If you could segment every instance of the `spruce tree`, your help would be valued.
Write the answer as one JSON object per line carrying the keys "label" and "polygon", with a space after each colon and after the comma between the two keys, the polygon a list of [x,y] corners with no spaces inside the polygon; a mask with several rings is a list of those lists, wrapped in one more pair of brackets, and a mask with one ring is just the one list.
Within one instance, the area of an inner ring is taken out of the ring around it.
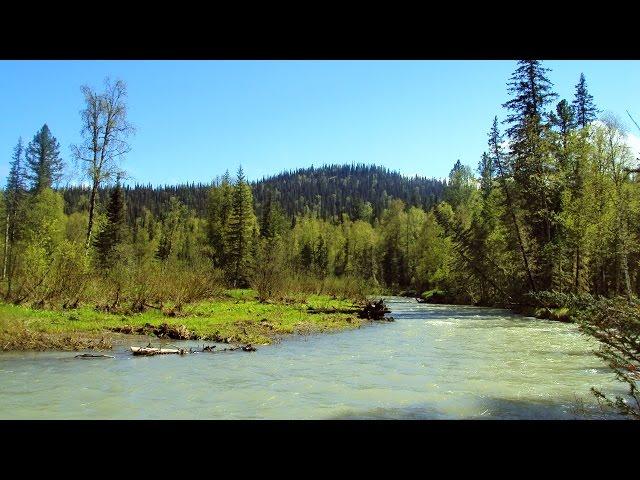
{"label": "spruce tree", "polygon": [[546,75],[549,69],[542,67],[541,62],[537,60],[518,61],[518,67],[511,77],[508,87],[508,92],[514,97],[502,105],[509,111],[505,121],[509,126],[506,131],[509,138],[514,179],[522,186],[524,196],[529,197],[533,195],[538,196],[543,192],[537,191],[535,177],[539,182],[543,172],[543,162],[541,148],[541,140],[546,126],[545,119],[547,115],[545,108],[557,95],[551,91],[552,85]]}
{"label": "spruce tree", "polygon": [[547,246],[552,243],[554,236],[554,219],[557,214],[552,199],[557,197],[555,183],[551,178],[556,170],[549,157],[550,145],[548,133],[550,124],[547,120],[550,116],[545,109],[548,104],[557,96],[552,90],[552,84],[547,77],[548,68],[544,68],[539,60],[527,60],[518,62],[518,67],[511,77],[508,91],[514,97],[503,105],[509,112],[505,122],[510,125],[507,131],[509,136],[513,177],[515,182],[515,199],[521,206],[525,213],[525,222],[531,229],[536,255],[536,263],[542,283],[546,288],[550,287],[552,266]]}
{"label": "spruce tree", "polygon": [[310,272],[313,264],[313,248],[310,242],[305,241],[300,251],[300,263],[302,270],[306,273]]}
{"label": "spruce tree", "polygon": [[233,188],[231,210],[227,230],[228,243],[227,268],[234,287],[246,286],[250,274],[252,243],[252,233],[256,222],[253,207],[253,200],[251,188],[246,182],[242,168],[240,166],[237,176],[237,180]]}
{"label": "spruce tree", "polygon": [[162,261],[166,261],[170,255],[172,250],[172,246],[171,237],[164,232],[161,235],[155,255],[157,259]]}
{"label": "spruce tree", "polygon": [[503,139],[499,131],[497,117],[494,117],[493,124],[488,136],[489,138],[488,142],[491,159],[496,168],[497,173],[497,177],[502,188],[506,205],[506,214],[509,220],[507,224],[511,223],[512,229],[511,231],[514,236],[523,260],[523,264],[527,277],[529,289],[534,292],[537,290],[532,271],[532,267],[528,251],[525,245],[524,230],[520,227],[517,215],[516,204],[513,195],[509,177],[512,175],[511,164],[506,161],[502,146]]}
{"label": "spruce tree", "polygon": [[[575,270],[574,281],[574,289],[576,293],[580,292],[583,280],[584,264],[582,242],[585,234],[586,222],[584,222],[584,211],[575,207],[582,204],[584,194],[586,167],[588,160],[585,152],[589,149],[588,132],[582,131],[578,137],[578,152],[574,155],[568,187],[570,191],[570,209],[575,210],[575,216],[576,220],[573,225],[575,234],[573,240]],[[593,98],[588,92],[584,75],[581,73],[579,82],[576,86],[575,98],[573,104],[576,126],[584,128],[595,119],[598,111],[593,102]]]}
{"label": "spruce tree", "polygon": [[494,176],[494,171],[495,167],[490,156],[485,152],[482,156],[478,166],[478,171],[480,178],[480,188],[484,199],[486,199],[491,193]]}
{"label": "spruce tree", "polygon": [[518,62],[518,67],[512,75],[508,84],[508,92],[515,97],[503,104],[510,112],[504,122],[511,125],[506,131],[512,141],[522,144],[514,147],[515,152],[521,147],[526,153],[529,140],[529,123],[534,122],[534,133],[541,135],[543,127],[543,122],[546,114],[545,108],[557,95],[552,92],[552,84],[546,76],[550,69],[543,67],[539,60],[522,60]]}
{"label": "spruce tree", "polygon": [[125,226],[125,204],[123,192],[119,180],[116,185],[112,190],[106,210],[107,220],[103,227],[94,240],[98,261],[101,268],[106,269],[112,266],[115,260],[114,253],[117,246],[122,242]]}
{"label": "spruce tree", "polygon": [[159,241],[155,256],[158,260],[165,261],[173,254],[179,252],[179,239],[176,238],[179,232],[179,227],[184,226],[187,221],[188,213],[187,209],[183,203],[172,195],[169,200],[166,213],[162,221]]}
{"label": "spruce tree", "polygon": [[5,204],[6,208],[5,229],[5,237],[3,257],[3,264],[2,279],[6,278],[8,269],[10,272],[11,254],[12,246],[16,239],[18,231],[18,223],[19,213],[21,209],[26,192],[26,182],[24,166],[22,162],[23,158],[24,150],[21,137],[14,149],[5,191]]}
{"label": "spruce tree", "polygon": [[315,269],[317,273],[320,277],[326,276],[328,265],[329,258],[328,257],[328,247],[325,242],[323,236],[320,236],[315,250],[313,260]]}
{"label": "spruce tree", "polygon": [[231,199],[232,188],[229,182],[228,170],[223,177],[220,184],[212,186],[208,193],[207,202],[206,219],[207,251],[214,267],[225,268],[227,261],[227,240],[226,231],[228,224],[229,216],[231,209]]}
{"label": "spruce tree", "polygon": [[575,88],[575,98],[573,102],[573,107],[575,111],[576,123],[581,127],[585,127],[596,118],[598,111],[593,101],[593,96],[588,93],[584,74],[581,73],[579,81]]}
{"label": "spruce tree", "polygon": [[52,135],[48,126],[45,123],[42,128],[34,135],[33,139],[28,145],[26,151],[26,162],[28,169],[27,177],[30,181],[33,189],[38,192],[46,188],[50,188],[56,184],[62,176],[64,165],[63,161],[60,157],[60,147],[58,141]]}
{"label": "spruce tree", "polygon": [[273,238],[274,234],[272,220],[273,213],[272,208],[272,194],[270,190],[266,196],[265,202],[262,208],[262,211],[260,227],[260,236],[264,238]]}
{"label": "spruce tree", "polygon": [[566,148],[566,139],[569,133],[576,125],[574,108],[563,98],[556,106],[556,111],[551,116],[552,124],[557,127],[565,144],[563,148]]}

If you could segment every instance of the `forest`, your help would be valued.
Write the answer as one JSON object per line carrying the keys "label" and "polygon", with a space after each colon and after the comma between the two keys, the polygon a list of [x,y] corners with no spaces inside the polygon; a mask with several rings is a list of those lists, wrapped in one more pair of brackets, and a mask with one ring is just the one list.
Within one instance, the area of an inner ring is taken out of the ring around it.
{"label": "forest", "polygon": [[[226,289],[252,288],[260,302],[286,302],[298,294],[328,295],[344,299],[363,299],[372,294],[387,293],[419,297],[422,301],[517,308],[529,305],[570,311],[583,330],[603,343],[600,354],[629,386],[631,396],[639,401],[631,370],[638,368],[637,326],[640,322],[636,298],[640,290],[640,187],[637,164],[621,120],[597,107],[583,74],[576,79],[573,98],[559,99],[548,70],[539,60],[522,60],[508,80],[504,104],[487,126],[487,142],[475,169],[454,160],[448,179],[407,177],[386,168],[369,165],[328,165],[284,172],[254,182],[248,181],[242,168],[214,179],[176,186],[129,185],[122,161],[131,151],[130,138],[136,131],[127,118],[127,90],[125,82],[105,80],[103,92],[82,86],[84,105],[79,119],[83,142],[72,146],[72,160],[83,176],[82,186],[60,183],[71,163],[62,159],[60,144],[45,122],[28,143],[19,138],[10,158],[10,171],[0,201],[2,271],[0,293],[6,303],[40,309],[73,309],[90,304],[96,311],[127,314],[158,308],[168,315],[178,315],[185,305],[215,297]],[[638,416],[638,412],[617,398],[617,407]]]}
{"label": "forest", "polygon": [[65,169],[59,143],[45,123],[26,146],[20,138],[14,150],[2,205],[2,294],[8,302],[69,307],[97,299],[114,306],[129,302],[139,308],[172,292],[152,292],[150,278],[161,276],[203,287],[192,295],[205,295],[209,276],[228,286],[256,287],[264,298],[285,296],[288,288],[273,279],[297,278],[296,284],[322,291],[323,285],[348,284],[364,291],[408,292],[453,303],[504,305],[523,303],[531,293],[550,291],[561,293],[634,296],[640,288],[638,237],[640,233],[640,209],[635,161],[620,120],[600,112],[589,92],[584,74],[576,81],[574,98],[558,100],[547,70],[539,61],[521,61],[509,81],[502,123],[496,117],[488,127],[487,150],[480,155],[476,171],[457,160],[447,179],[408,178],[384,168],[364,165],[311,167],[248,183],[242,169],[205,183],[158,187],[122,184],[126,175],[119,161],[129,150],[128,137],[134,132],[126,117],[126,84],[106,82],[104,93],[83,87],[86,105],[81,117],[84,143],[73,147],[73,157],[83,168],[88,187],[58,185]]}

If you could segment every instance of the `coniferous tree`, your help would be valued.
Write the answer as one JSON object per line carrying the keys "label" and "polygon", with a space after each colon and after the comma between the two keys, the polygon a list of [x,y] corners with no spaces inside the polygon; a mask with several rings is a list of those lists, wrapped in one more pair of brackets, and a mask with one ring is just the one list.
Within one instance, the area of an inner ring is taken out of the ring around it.
{"label": "coniferous tree", "polygon": [[53,187],[59,181],[62,176],[64,165],[63,161],[60,157],[60,147],[58,142],[52,134],[46,123],[34,136],[33,139],[28,145],[26,149],[26,164],[28,168],[27,177],[30,181],[33,189],[38,192],[44,189]]}
{"label": "coniferous tree", "polygon": [[329,255],[328,248],[324,240],[323,236],[320,236],[313,255],[313,261],[316,272],[320,277],[324,277],[327,272],[329,259]]}
{"label": "coniferous tree", "polygon": [[508,91],[514,97],[503,105],[509,112],[505,122],[510,125],[507,131],[510,143],[510,152],[513,176],[516,186],[516,199],[524,210],[526,223],[530,226],[535,254],[535,263],[536,273],[545,287],[550,286],[552,273],[552,260],[549,249],[554,233],[554,218],[557,213],[551,200],[558,195],[553,190],[555,183],[550,179],[555,170],[549,154],[550,149],[548,136],[549,124],[546,119],[550,116],[544,108],[558,95],[552,92],[552,84],[546,75],[549,69],[543,67],[538,60],[518,61],[518,67],[511,77]]}
{"label": "coniferous tree", "polygon": [[160,236],[156,253],[156,258],[162,261],[166,261],[172,254],[176,254],[176,243],[179,228],[184,226],[188,212],[184,204],[175,197],[171,197],[168,203],[167,210],[162,221]]}
{"label": "coniferous tree", "polygon": [[233,188],[231,211],[228,223],[227,233],[228,237],[228,261],[227,265],[234,287],[246,286],[250,274],[253,231],[256,223],[253,207],[253,201],[251,189],[245,179],[242,167],[240,167],[237,176],[237,180]]}
{"label": "coniferous tree", "polygon": [[310,272],[313,264],[313,247],[309,241],[305,241],[300,251],[300,263],[302,270],[306,273]]}
{"label": "coniferous tree", "polygon": [[228,260],[227,255],[228,246],[227,231],[232,204],[232,187],[230,184],[228,170],[222,178],[220,184],[211,187],[208,194],[206,216],[206,233],[207,239],[208,255],[211,259],[214,267],[225,268]]}
{"label": "coniferous tree", "polygon": [[266,198],[262,208],[262,211],[260,227],[260,233],[261,237],[266,238],[273,238],[273,233],[271,224],[272,206],[272,195],[270,191],[266,194]]}
{"label": "coniferous tree", "polygon": [[26,181],[24,167],[22,162],[24,151],[21,138],[19,138],[10,163],[10,170],[7,179],[7,183],[5,191],[5,207],[6,211],[5,226],[5,237],[3,257],[3,266],[2,279],[6,278],[8,269],[10,270],[12,246],[16,239],[18,232],[17,232],[19,213],[22,207],[24,198],[26,193]]}
{"label": "coniferous tree", "polygon": [[484,152],[479,163],[478,167],[478,171],[480,178],[480,187],[483,197],[483,198],[487,198],[491,193],[493,186],[493,182],[495,175],[495,166],[493,163],[491,156]]}
{"label": "coniferous tree", "polygon": [[122,242],[125,228],[125,203],[123,193],[119,179],[112,191],[106,210],[107,221],[94,240],[94,246],[96,250],[98,262],[101,268],[106,269],[112,266],[115,260],[114,255],[117,246]]}
{"label": "coniferous tree", "polygon": [[567,148],[567,139],[570,131],[574,128],[576,123],[574,109],[564,98],[557,104],[555,112],[551,115],[552,124],[557,127],[561,136],[564,150]]}
{"label": "coniferous tree", "polygon": [[158,243],[158,246],[156,251],[155,256],[158,260],[165,261],[168,259],[172,251],[172,245],[171,236],[163,232]]}
{"label": "coniferous tree", "polygon": [[530,290],[536,291],[536,284],[534,279],[528,250],[525,241],[524,233],[518,220],[517,207],[513,197],[510,178],[512,174],[511,165],[506,161],[502,146],[503,140],[498,128],[498,119],[494,116],[494,121],[491,129],[489,133],[489,147],[492,163],[496,166],[499,182],[503,191],[506,205],[506,213],[509,219],[507,223],[511,224],[513,234],[514,234],[518,248],[521,254]]}
{"label": "coniferous tree", "polygon": [[575,88],[575,98],[573,102],[573,106],[575,113],[576,122],[581,127],[585,127],[596,118],[598,111],[593,101],[593,96],[588,93],[584,74],[581,73],[579,81]]}

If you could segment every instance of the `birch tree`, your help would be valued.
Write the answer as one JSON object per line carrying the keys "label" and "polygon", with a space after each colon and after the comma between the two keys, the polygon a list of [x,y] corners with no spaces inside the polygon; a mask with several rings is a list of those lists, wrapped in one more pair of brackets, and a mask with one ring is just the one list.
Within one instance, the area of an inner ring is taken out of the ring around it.
{"label": "birch tree", "polygon": [[126,85],[122,80],[112,81],[106,77],[104,84],[104,91],[100,94],[87,85],[81,87],[85,102],[85,107],[81,112],[83,143],[71,146],[74,157],[83,168],[84,173],[91,183],[91,191],[89,205],[89,215],[85,246],[89,249],[93,232],[94,222],[94,215],[98,190],[101,185],[122,174],[120,163],[124,155],[130,151],[130,146],[127,140],[130,135],[134,133],[134,127],[127,121],[127,107],[126,103],[127,93]]}

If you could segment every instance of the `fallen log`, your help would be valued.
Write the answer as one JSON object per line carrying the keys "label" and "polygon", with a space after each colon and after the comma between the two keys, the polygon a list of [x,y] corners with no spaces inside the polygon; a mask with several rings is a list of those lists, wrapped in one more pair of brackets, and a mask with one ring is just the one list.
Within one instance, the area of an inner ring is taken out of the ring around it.
{"label": "fallen log", "polygon": [[162,354],[178,354],[183,355],[188,352],[181,348],[179,349],[168,349],[149,347],[136,347],[132,346],[131,349],[133,355],[148,356],[152,356]]}
{"label": "fallen log", "polygon": [[190,354],[210,352],[211,353],[216,353],[228,351],[235,351],[240,350],[248,352],[252,352],[258,350],[251,344],[246,344],[233,347],[214,350],[217,346],[203,346],[201,350],[195,350],[190,347],[188,351],[182,348],[160,348],[152,347],[149,345],[145,347],[136,347],[132,346],[130,347],[133,355],[140,356],[151,356],[169,354],[177,354],[181,355]]}
{"label": "fallen log", "polygon": [[114,356],[103,354],[90,354],[87,353],[83,354],[79,354],[74,357],[75,358],[115,358]]}

